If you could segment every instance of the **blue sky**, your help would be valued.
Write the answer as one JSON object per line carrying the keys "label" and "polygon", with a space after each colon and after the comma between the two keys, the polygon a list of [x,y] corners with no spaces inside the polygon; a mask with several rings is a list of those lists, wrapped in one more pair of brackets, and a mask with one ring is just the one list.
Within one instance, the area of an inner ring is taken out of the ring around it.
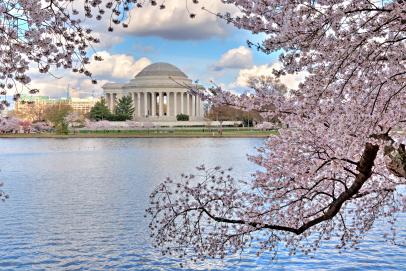
{"label": "blue sky", "polygon": [[[129,54],[137,58],[146,57],[153,62],[168,62],[177,66],[183,70],[193,79],[205,80],[212,67],[221,57],[225,53],[229,50],[242,46],[247,47],[246,39],[252,40],[252,35],[246,31],[236,29],[225,37],[212,37],[202,40],[170,40],[155,36],[147,37],[128,36],[124,38],[123,42],[111,48],[109,51],[114,54]],[[268,64],[274,62],[277,55],[270,56],[252,49],[252,53],[254,58],[254,64],[259,65]],[[221,83],[230,83],[238,73],[238,69],[227,70],[226,76],[221,76]]]}
{"label": "blue sky", "polygon": [[[40,94],[56,97],[65,94],[68,86],[74,91],[79,90],[73,95],[84,96],[94,90],[100,95],[102,94],[101,86],[107,82],[124,82],[128,81],[147,65],[156,62],[168,62],[180,68],[193,80],[197,80],[205,86],[209,86],[211,79],[218,85],[237,92],[241,92],[247,89],[246,82],[252,75],[270,75],[278,60],[278,54],[267,55],[247,47],[247,40],[258,42],[265,38],[226,24],[224,20],[218,19],[215,15],[200,9],[203,5],[214,13],[221,12],[229,12],[235,15],[238,11],[231,6],[222,4],[220,0],[201,0],[198,6],[189,7],[196,15],[196,19],[190,19],[185,7],[174,1],[168,2],[166,10],[160,10],[155,7],[145,7],[141,9],[135,9],[131,11],[131,20],[127,29],[118,28],[112,33],[107,32],[106,22],[96,24],[91,21],[84,22],[93,28],[101,40],[101,44],[96,47],[96,51],[104,57],[105,61],[91,64],[88,68],[99,82],[97,86],[91,85],[89,80],[68,71],[55,71],[55,75],[61,79],[52,78],[33,73],[33,85],[41,90]],[[292,77],[287,79],[286,84],[294,86],[299,78]]]}

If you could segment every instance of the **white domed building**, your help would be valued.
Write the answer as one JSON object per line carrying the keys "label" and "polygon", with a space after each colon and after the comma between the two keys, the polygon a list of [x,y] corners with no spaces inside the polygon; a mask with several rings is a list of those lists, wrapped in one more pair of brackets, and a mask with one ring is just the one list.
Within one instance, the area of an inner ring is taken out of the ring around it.
{"label": "white domed building", "polygon": [[193,84],[192,80],[176,66],[166,63],[154,63],[145,68],[135,76],[132,80],[125,84],[108,83],[103,86],[105,97],[110,110],[113,110],[119,98],[123,96],[130,95],[133,99],[135,111],[134,114],[134,119],[138,121],[175,121],[178,114],[184,114],[189,115],[190,120],[198,121],[203,119],[204,116],[203,103],[199,97],[188,93],[188,90]]}

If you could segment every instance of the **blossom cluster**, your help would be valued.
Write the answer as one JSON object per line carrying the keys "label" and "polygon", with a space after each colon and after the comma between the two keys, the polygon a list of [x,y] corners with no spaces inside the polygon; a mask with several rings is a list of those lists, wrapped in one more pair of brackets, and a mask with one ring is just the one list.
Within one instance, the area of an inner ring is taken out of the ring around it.
{"label": "blossom cluster", "polygon": [[39,122],[31,123],[30,121],[24,120],[19,119],[14,117],[0,117],[0,133],[3,134],[13,133],[17,133],[24,132],[22,133],[39,132],[48,132],[52,130],[52,128],[48,123],[44,122]]}

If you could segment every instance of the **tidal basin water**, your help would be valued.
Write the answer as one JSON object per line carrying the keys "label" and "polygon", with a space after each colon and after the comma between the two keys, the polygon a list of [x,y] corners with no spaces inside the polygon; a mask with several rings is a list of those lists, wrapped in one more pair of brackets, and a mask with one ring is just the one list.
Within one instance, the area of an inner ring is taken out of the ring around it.
{"label": "tidal basin water", "polygon": [[[0,180],[5,183],[4,190],[10,195],[10,199],[0,205],[0,270],[181,270],[178,259],[165,257],[151,247],[146,219],[144,213],[150,192],[167,176],[175,177],[184,172],[189,173],[198,165],[203,163],[210,166],[222,165],[226,167],[233,167],[236,175],[246,177],[256,170],[255,166],[246,160],[246,153],[254,153],[254,147],[261,145],[263,139],[0,139]],[[334,241],[324,244],[321,250],[309,256],[299,255],[290,257],[282,249],[276,260],[272,262],[268,254],[256,257],[253,251],[248,250],[241,255],[228,258],[224,261],[214,260],[196,265],[185,265],[184,270],[398,270],[406,270],[406,247],[390,244],[382,240],[382,228],[389,226],[378,223],[360,245],[358,250],[336,251]],[[406,217],[401,215],[398,222],[399,234],[398,239],[406,244]]]}

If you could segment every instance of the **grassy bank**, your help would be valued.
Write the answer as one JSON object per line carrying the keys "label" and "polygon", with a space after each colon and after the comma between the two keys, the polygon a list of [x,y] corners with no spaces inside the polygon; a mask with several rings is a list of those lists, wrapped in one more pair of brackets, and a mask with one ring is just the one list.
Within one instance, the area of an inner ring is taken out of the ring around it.
{"label": "grassy bank", "polygon": [[62,135],[53,133],[27,134],[1,134],[0,138],[191,138],[198,137],[207,138],[250,138],[263,138],[277,133],[277,131],[264,131],[242,128],[225,128],[221,134],[217,129],[207,129],[199,128],[189,129],[185,128],[165,129],[158,129],[123,130],[81,130],[72,132],[66,135]]}

